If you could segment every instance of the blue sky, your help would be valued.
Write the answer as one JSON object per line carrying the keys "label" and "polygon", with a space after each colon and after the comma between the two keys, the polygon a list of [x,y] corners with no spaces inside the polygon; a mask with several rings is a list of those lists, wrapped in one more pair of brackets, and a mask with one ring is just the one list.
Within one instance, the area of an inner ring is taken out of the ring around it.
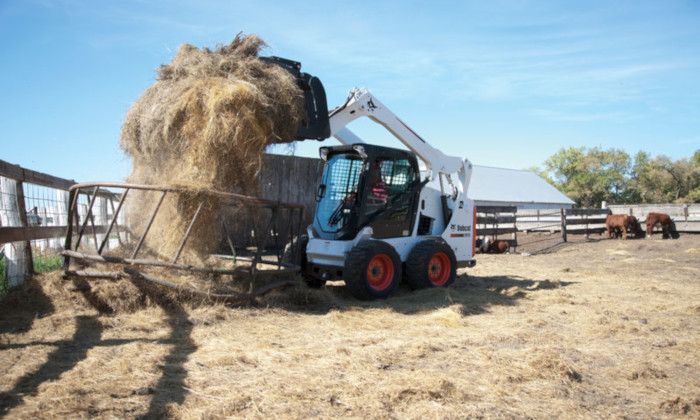
{"label": "blue sky", "polygon": [[[130,173],[131,164],[118,148],[121,127],[127,110],[155,80],[155,69],[170,61],[182,43],[208,48],[230,42],[238,32],[259,34],[271,47],[263,53],[301,61],[303,70],[319,77],[324,82],[331,108],[342,103],[351,87],[366,87],[431,144],[448,154],[468,157],[474,164],[520,169],[539,165],[563,146],[620,148],[632,155],[641,150],[678,159],[691,156],[700,146],[700,1],[365,1],[343,2],[122,0],[118,1],[46,0],[0,0],[0,146],[0,159],[32,169],[79,181],[121,181]],[[367,141],[397,147],[401,144],[367,121],[351,127]],[[294,153],[304,156],[317,156],[318,141],[298,143]]]}

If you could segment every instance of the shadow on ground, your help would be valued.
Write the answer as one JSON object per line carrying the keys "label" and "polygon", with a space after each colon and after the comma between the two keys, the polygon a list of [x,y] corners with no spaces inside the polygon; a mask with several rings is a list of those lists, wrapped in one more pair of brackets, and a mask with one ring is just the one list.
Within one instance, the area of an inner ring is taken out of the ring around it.
{"label": "shadow on ground", "polygon": [[309,292],[310,296],[316,296],[318,299],[311,299],[305,304],[273,305],[293,312],[322,315],[333,310],[339,311],[365,309],[388,308],[402,314],[412,314],[444,308],[459,304],[463,306],[463,315],[485,313],[491,306],[514,305],[528,294],[538,290],[560,288],[570,286],[571,282],[544,280],[533,280],[521,277],[498,276],[484,277],[472,277],[463,274],[457,278],[454,284],[447,288],[434,288],[418,290],[412,290],[403,283],[393,296],[385,300],[365,301],[356,300],[349,294],[342,281],[330,282],[322,289]]}
{"label": "shadow on ground", "polygon": [[[163,298],[165,295],[135,280],[138,288],[165,311],[171,332],[168,338],[160,339],[102,340],[103,327],[98,315],[91,316],[81,315],[75,318],[76,328],[72,338],[64,340],[34,342],[14,344],[0,343],[0,352],[7,349],[21,349],[28,354],[34,346],[54,346],[45,363],[33,372],[27,373],[16,381],[11,390],[0,392],[0,418],[6,416],[10,410],[24,403],[24,396],[36,394],[39,387],[42,383],[56,380],[65,373],[70,371],[80,362],[86,358],[89,350],[96,347],[122,345],[137,341],[171,345],[170,353],[164,359],[161,366],[162,373],[154,389],[148,389],[147,393],[153,395],[148,410],[141,418],[162,418],[167,416],[167,408],[170,403],[183,404],[186,395],[185,382],[187,372],[184,365],[188,358],[197,348],[191,337],[193,326],[189,320],[186,310],[177,302]],[[0,315],[0,334],[20,334],[30,330],[35,318],[49,315],[54,312],[54,306],[36,280],[32,279],[25,288],[11,292],[2,299],[4,312]],[[76,288],[92,306],[103,314],[112,312],[101,300],[94,296],[89,287],[78,283]]]}
{"label": "shadow on ground", "polygon": [[148,285],[142,280],[133,280],[135,285],[147,296],[164,310],[167,315],[166,323],[170,326],[170,337],[160,342],[172,345],[170,352],[160,366],[162,373],[155,387],[152,391],[153,395],[147,412],[137,418],[142,419],[164,418],[168,416],[168,404],[173,403],[180,405],[184,402],[186,395],[185,380],[187,376],[187,371],[184,366],[191,354],[198,350],[191,336],[193,325],[189,319],[186,311],[180,303],[169,299],[163,299],[163,295],[156,289]]}
{"label": "shadow on ground", "polygon": [[[72,339],[46,343],[57,347],[48,356],[48,360],[38,370],[26,374],[17,381],[11,390],[0,393],[0,418],[5,416],[9,410],[22,403],[24,395],[35,395],[38,388],[42,383],[58,379],[62,374],[71,370],[76,364],[85,359],[89,350],[99,344],[103,328],[101,324],[95,317],[85,316],[78,316],[76,320],[76,329]],[[0,345],[0,350],[11,347]],[[33,343],[21,345],[30,347]]]}

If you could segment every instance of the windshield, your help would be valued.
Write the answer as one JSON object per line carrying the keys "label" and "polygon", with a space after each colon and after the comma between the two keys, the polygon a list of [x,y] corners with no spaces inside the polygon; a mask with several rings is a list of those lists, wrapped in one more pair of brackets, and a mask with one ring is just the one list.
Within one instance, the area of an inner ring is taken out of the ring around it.
{"label": "windshield", "polygon": [[325,166],[319,201],[317,208],[316,215],[318,226],[325,232],[337,232],[349,222],[353,205],[357,197],[358,187],[363,161],[359,156],[348,154],[339,154],[331,157]]}

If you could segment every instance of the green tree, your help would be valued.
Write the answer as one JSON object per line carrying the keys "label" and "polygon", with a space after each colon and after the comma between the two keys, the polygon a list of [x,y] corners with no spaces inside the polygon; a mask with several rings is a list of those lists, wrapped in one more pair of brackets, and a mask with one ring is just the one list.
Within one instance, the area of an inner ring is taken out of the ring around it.
{"label": "green tree", "polygon": [[660,163],[662,169],[670,175],[672,181],[670,183],[667,193],[667,195],[672,202],[682,202],[692,188],[692,184],[694,176],[692,163],[687,160],[689,159],[680,159],[672,162],[668,157],[662,155]]}
{"label": "green tree", "polygon": [[674,161],[666,155],[659,155],[651,160],[647,154],[645,159],[635,163],[635,168],[633,177],[636,193],[643,203],[681,203],[694,201],[690,194],[698,185],[699,168],[693,159],[681,159]]}
{"label": "green tree", "polygon": [[685,158],[674,161],[666,155],[660,155],[653,158],[649,153],[642,151],[638,152],[633,159],[621,149],[579,148],[570,147],[561,149],[544,162],[543,169],[533,168],[529,169],[545,179],[573,200],[581,207],[598,207],[603,200],[611,204],[632,203],[700,203],[700,149],[690,158]]}
{"label": "green tree", "polygon": [[629,195],[629,173],[631,169],[630,156],[624,151],[617,149],[602,150],[598,148],[572,148],[561,149],[544,163],[545,173],[551,176],[556,187],[582,207],[599,207],[602,201],[607,201],[613,203],[624,202]]}
{"label": "green tree", "polygon": [[588,151],[591,156],[592,164],[591,170],[595,171],[594,177],[597,179],[596,197],[596,201],[599,205],[603,200],[612,203],[621,203],[626,202],[630,193],[629,188],[629,177],[631,169],[631,163],[630,156],[622,150],[616,149],[600,150],[595,148]]}
{"label": "green tree", "polygon": [[585,171],[585,151],[584,147],[578,148],[571,147],[567,149],[561,149],[544,162],[544,171],[552,181],[553,185],[578,204],[580,205],[587,200],[587,194],[585,186],[589,183]]}
{"label": "green tree", "polygon": [[631,172],[630,187],[631,192],[630,197],[631,202],[646,203],[656,203],[665,202],[661,191],[663,190],[662,186],[663,182],[664,174],[660,173],[658,165],[653,164],[651,156],[646,152],[640,150],[635,157]]}
{"label": "green tree", "polygon": [[691,178],[691,182],[690,189],[684,201],[687,203],[700,203],[700,149],[696,150],[693,156],[690,160],[690,165],[692,169]]}

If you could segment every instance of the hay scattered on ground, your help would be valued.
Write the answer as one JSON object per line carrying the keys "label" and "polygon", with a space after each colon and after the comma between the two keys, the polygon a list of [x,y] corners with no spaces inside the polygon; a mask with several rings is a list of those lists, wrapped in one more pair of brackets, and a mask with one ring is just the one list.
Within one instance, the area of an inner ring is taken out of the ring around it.
{"label": "hay scattered on ground", "polygon": [[[386,301],[359,302],[351,298],[340,282],[330,282],[326,288],[268,295],[253,308],[166,301],[143,292],[147,303],[137,311],[105,313],[93,306],[90,290],[70,289],[75,283],[62,281],[59,273],[40,275],[25,288],[0,299],[0,390],[0,415],[9,418],[363,418],[452,419],[473,418],[655,418],[662,419],[697,418],[700,413],[699,354],[700,339],[698,275],[687,268],[700,268],[700,260],[685,250],[699,247],[700,236],[687,235],[673,241],[615,241],[640,260],[632,265],[610,258],[611,240],[574,244],[557,253],[538,255],[480,255],[477,267],[462,271],[451,288],[411,291],[404,287]],[[654,260],[659,257],[680,262],[666,263]]]}
{"label": "hay scattered on ground", "polygon": [[[230,44],[213,49],[200,49],[188,44],[182,45],[171,63],[160,67],[156,83],[148,88],[128,112],[122,130],[120,147],[133,160],[133,171],[127,181],[134,183],[242,193],[254,196],[258,190],[258,178],[264,150],[272,143],[290,143],[304,116],[303,93],[289,73],[280,67],[265,62],[257,55],[267,45],[256,35],[243,36],[239,34]],[[165,242],[153,248],[171,256],[177,248],[190,219],[202,200],[196,195],[175,197],[163,203],[162,217],[157,218],[154,229]],[[216,220],[219,216],[217,203],[210,203],[202,212],[186,247],[202,256],[212,252],[221,236]],[[129,210],[132,223],[137,223],[141,214],[151,214],[146,210],[155,203],[136,200]]]}

